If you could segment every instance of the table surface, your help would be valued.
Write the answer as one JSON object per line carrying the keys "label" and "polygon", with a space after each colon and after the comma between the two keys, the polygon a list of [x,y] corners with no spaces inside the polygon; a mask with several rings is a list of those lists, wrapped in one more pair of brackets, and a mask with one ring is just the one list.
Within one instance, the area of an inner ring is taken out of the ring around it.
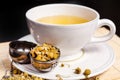
{"label": "table surface", "polygon": [[[106,71],[103,73],[99,75],[98,76],[100,80],[120,80],[120,38],[116,35],[114,35],[112,39],[108,41],[107,40],[107,44],[113,48],[115,55],[116,56],[114,64]],[[9,61],[8,56],[9,50],[8,52],[9,48],[9,42],[4,42],[0,43],[0,80],[5,73],[5,70],[10,69],[10,59]],[[102,35],[108,32],[109,31],[104,28],[100,28],[102,29],[98,29],[98,32],[97,30],[96,35],[101,35],[102,33]]]}

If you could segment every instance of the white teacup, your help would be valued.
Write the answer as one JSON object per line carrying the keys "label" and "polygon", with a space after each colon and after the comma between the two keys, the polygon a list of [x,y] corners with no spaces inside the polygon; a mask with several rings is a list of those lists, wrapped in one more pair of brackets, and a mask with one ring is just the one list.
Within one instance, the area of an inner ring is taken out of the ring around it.
{"label": "white teacup", "polygon": [[[78,52],[80,52],[80,51],[83,47],[89,43],[94,42],[104,42],[109,40],[112,38],[116,31],[115,25],[111,20],[107,19],[100,19],[100,16],[98,12],[93,9],[90,8],[85,6],[73,4],[61,4],[57,3],[59,4],[48,4],[39,6],[32,8],[26,12],[26,16],[28,25],[29,28],[31,33],[36,41],[40,44],[45,43],[49,43],[59,48],[61,52],[61,56],[70,56],[74,55]],[[37,22],[36,19],[48,16],[52,16],[55,15],[68,15],[79,16],[84,18],[90,21],[80,24],[61,25],[57,24],[51,24],[47,23]],[[95,37],[93,36],[95,31],[102,26],[105,26],[103,25],[107,25],[110,29],[109,33],[106,35],[101,36],[103,37]]]}

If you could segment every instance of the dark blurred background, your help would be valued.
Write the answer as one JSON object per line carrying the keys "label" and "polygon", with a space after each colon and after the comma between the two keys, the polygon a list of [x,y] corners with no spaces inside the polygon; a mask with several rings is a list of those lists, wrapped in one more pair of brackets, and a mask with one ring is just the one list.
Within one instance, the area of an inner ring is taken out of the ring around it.
{"label": "dark blurred background", "polygon": [[100,13],[101,18],[106,18],[110,19],[115,23],[117,30],[116,34],[119,36],[120,36],[120,8],[119,10],[120,6],[120,1],[116,0],[12,0],[14,1],[10,0],[5,0],[1,2],[0,3],[0,42],[4,42],[14,40],[16,40],[30,33],[29,32],[26,22],[25,15],[25,14],[27,10],[35,6],[44,4],[53,3],[72,3],[84,5],[92,8],[96,10]]}

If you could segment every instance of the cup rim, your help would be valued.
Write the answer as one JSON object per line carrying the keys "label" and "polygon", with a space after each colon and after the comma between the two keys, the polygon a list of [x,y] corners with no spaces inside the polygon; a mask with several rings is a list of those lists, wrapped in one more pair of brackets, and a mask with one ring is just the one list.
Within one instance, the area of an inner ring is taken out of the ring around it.
{"label": "cup rim", "polygon": [[[52,27],[56,27],[57,25],[57,28],[73,28],[74,27],[72,26],[79,27],[79,25],[83,25],[88,24],[95,21],[100,18],[100,16],[98,12],[94,9],[83,5],[81,5],[70,3],[52,3],[48,4],[45,4],[36,6],[31,8],[26,11],[25,15],[27,20],[29,20],[33,22],[35,22],[33,23],[40,25],[38,24],[43,25],[44,25]],[[46,6],[54,6],[55,5],[69,5],[78,7],[82,7],[83,8],[88,9],[92,12],[96,14],[96,17],[93,19],[87,22],[78,24],[72,24],[64,25],[56,24],[52,24],[48,23],[38,22],[30,18],[29,17],[28,15],[31,10],[35,8]],[[64,27],[61,27],[62,26]],[[68,26],[69,26],[70,27],[68,27]]]}

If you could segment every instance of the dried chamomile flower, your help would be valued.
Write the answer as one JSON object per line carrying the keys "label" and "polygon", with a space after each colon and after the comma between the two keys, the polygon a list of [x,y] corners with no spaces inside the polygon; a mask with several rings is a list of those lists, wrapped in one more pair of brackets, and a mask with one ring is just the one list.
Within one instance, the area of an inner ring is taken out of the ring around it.
{"label": "dried chamomile flower", "polygon": [[61,66],[62,67],[66,66],[62,63]]}
{"label": "dried chamomile flower", "polygon": [[87,76],[91,74],[91,70],[89,69],[85,69],[84,73],[82,74],[87,78],[89,77]]}
{"label": "dried chamomile flower", "polygon": [[56,74],[57,80],[63,80],[59,74]]}
{"label": "dried chamomile flower", "polygon": [[99,77],[96,77],[95,80],[100,80]]}
{"label": "dried chamomile flower", "polygon": [[78,67],[77,67],[74,72],[76,74],[80,74],[81,73],[81,69]]}

